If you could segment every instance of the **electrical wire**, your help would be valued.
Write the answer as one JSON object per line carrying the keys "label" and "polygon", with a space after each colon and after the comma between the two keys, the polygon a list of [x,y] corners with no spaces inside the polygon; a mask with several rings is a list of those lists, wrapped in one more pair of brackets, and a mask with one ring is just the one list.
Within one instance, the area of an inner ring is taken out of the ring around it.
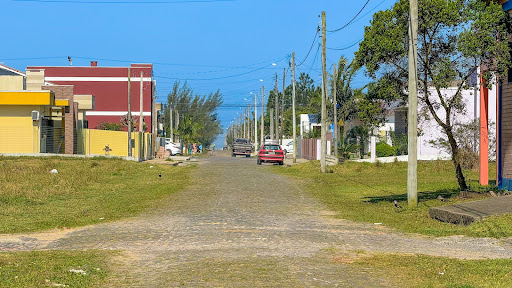
{"label": "electrical wire", "polygon": [[345,28],[351,24],[359,15],[365,8],[370,1],[371,0],[367,0],[363,7],[360,10],[348,23],[341,27],[337,29],[333,30],[327,30],[327,32],[334,33],[339,31]]}
{"label": "electrical wire", "polygon": [[302,65],[306,60],[310,54],[310,51],[311,53],[313,47],[316,42],[317,37],[320,30],[320,27],[317,27],[317,30],[313,40],[310,48],[306,56],[301,62],[300,64],[296,65],[296,67],[298,67]]}
{"label": "electrical wire", "polygon": [[[382,1],[374,7],[364,14],[362,15],[354,21],[348,25],[346,26],[349,26],[364,18],[366,16],[371,13],[388,0],[384,0]],[[335,33],[336,32],[333,32],[329,33],[329,35],[333,33]]]}
{"label": "electrical wire", "polygon": [[[212,65],[190,64],[173,63],[159,62],[152,62],[150,63],[154,65],[173,66],[198,67],[221,68],[235,69],[244,68],[272,61],[280,61],[285,58],[286,58],[286,56],[282,58],[276,58],[265,61],[260,62],[246,65],[238,66],[226,66]],[[72,56],[71,55],[72,58],[83,59],[94,59],[100,61],[106,61],[126,63],[145,63],[145,61],[122,60],[116,59],[98,58],[94,57]]]}
{"label": "electrical wire", "polygon": [[[233,75],[219,77],[209,78],[184,78],[168,77],[156,75],[154,76],[158,78],[186,81],[188,80],[203,81],[207,81],[223,79],[238,77],[261,70],[262,70],[273,64],[270,64],[265,66],[249,71],[246,72]],[[287,57],[284,57],[275,62],[279,62],[286,58]]]}
{"label": "electrical wire", "polygon": [[349,44],[349,46],[335,48],[331,48],[327,47],[326,49],[331,50],[335,50],[339,51],[348,49],[360,43],[364,38],[362,38],[356,41],[351,44]]}
{"label": "electrical wire", "polygon": [[235,2],[239,0],[201,0],[179,1],[97,1],[75,0],[11,0],[17,2],[27,2],[50,3],[74,4],[184,4],[191,3],[189,4],[202,3],[226,2]]}

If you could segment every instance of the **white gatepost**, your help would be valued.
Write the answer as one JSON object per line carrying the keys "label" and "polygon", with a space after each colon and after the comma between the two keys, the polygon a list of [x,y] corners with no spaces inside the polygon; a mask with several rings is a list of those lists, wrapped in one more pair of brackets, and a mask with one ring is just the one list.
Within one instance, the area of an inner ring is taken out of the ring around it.
{"label": "white gatepost", "polygon": [[371,154],[371,160],[375,160],[376,158],[376,138],[375,136],[371,136],[370,147],[370,152],[371,150],[370,156]]}

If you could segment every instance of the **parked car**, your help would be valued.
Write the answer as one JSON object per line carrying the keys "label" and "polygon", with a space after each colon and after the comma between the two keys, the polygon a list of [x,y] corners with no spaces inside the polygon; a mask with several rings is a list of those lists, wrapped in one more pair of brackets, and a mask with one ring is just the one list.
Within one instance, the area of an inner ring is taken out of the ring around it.
{"label": "parked car", "polygon": [[253,150],[253,145],[250,141],[250,139],[246,139],[238,138],[234,140],[232,144],[232,157],[236,157],[238,155],[243,155],[247,157],[250,157]]}
{"label": "parked car", "polygon": [[266,162],[278,163],[279,165],[283,165],[284,163],[284,152],[281,146],[277,144],[263,144],[258,154],[257,160],[257,164],[261,166],[261,163]]}
{"label": "parked car", "polygon": [[173,155],[182,154],[181,147],[179,143],[175,143],[171,142],[170,138],[166,138],[165,143],[165,150],[170,151],[170,154]]}
{"label": "parked car", "polygon": [[293,140],[291,141],[287,141],[289,142],[284,145],[283,144],[283,148],[285,155],[289,153],[293,153]]}

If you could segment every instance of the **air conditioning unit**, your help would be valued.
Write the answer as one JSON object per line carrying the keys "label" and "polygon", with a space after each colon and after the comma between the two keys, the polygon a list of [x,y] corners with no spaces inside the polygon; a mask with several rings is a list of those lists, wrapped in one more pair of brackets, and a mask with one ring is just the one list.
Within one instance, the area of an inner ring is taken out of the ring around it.
{"label": "air conditioning unit", "polygon": [[39,121],[40,117],[40,112],[36,110],[35,110],[31,112],[31,116],[33,121]]}

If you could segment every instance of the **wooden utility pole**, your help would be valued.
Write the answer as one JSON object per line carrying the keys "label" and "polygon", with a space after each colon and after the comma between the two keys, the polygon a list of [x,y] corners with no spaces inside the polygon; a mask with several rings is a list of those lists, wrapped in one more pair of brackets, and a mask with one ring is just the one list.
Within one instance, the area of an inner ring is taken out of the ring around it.
{"label": "wooden utility pole", "polygon": [[275,140],[279,141],[280,138],[279,133],[279,107],[278,109],[279,104],[278,87],[278,77],[276,72],[275,79],[275,86],[274,90],[275,96],[275,103],[274,107],[275,111]]}
{"label": "wooden utility pole", "polygon": [[140,75],[140,113],[139,128],[139,132],[144,132],[144,128],[143,127],[144,123],[143,112],[143,73],[141,70]]}
{"label": "wooden utility pole", "polygon": [[258,146],[258,141],[257,124],[258,115],[257,112],[257,93],[254,93],[254,114],[254,131],[255,147],[254,151],[257,152],[259,147]]}
{"label": "wooden utility pole", "polygon": [[132,148],[131,133],[132,129],[131,112],[131,70],[132,69],[128,68],[128,82],[127,80],[128,86],[128,109],[127,113],[128,131],[128,156],[131,157],[132,155]]}
{"label": "wooden utility pole", "polygon": [[325,11],[322,11],[322,90],[321,113],[321,157],[320,161],[321,167],[321,172],[324,173],[326,172],[326,157],[327,145],[326,136],[327,122],[326,99],[327,88],[326,85],[327,81],[326,62],[326,26]]}
{"label": "wooden utility pole", "polygon": [[280,121],[281,125],[280,140],[280,144],[283,145],[284,133],[284,108],[285,90],[285,82],[286,72],[286,68],[283,68],[283,87],[281,101],[281,106]]}
{"label": "wooden utility pole", "polygon": [[297,145],[296,127],[296,123],[295,102],[295,55],[293,51],[292,54],[292,115],[293,143],[293,163],[296,163]]}
{"label": "wooden utility pole", "polygon": [[337,73],[336,64],[333,64],[333,94],[332,92],[333,98],[333,103],[334,109],[333,113],[334,125],[334,146],[333,144],[334,150],[334,156],[338,157],[338,136],[339,130],[338,126],[337,113],[337,89],[336,91]]}
{"label": "wooden utility pole", "polygon": [[262,102],[261,122],[260,125],[260,139],[261,145],[264,145],[264,96],[264,85],[261,90]]}
{"label": "wooden utility pole", "polygon": [[270,124],[270,130],[271,140],[273,140],[275,139],[274,134],[275,136],[274,131],[274,118],[273,113],[274,115],[274,109],[272,108],[271,107],[269,112]]}
{"label": "wooden utility pole", "polygon": [[416,208],[418,203],[417,186],[417,41],[418,19],[418,4],[417,0],[410,0],[409,3],[410,7],[409,28],[409,51],[408,53],[409,79],[408,111],[408,175],[407,182],[408,204],[409,208]]}

